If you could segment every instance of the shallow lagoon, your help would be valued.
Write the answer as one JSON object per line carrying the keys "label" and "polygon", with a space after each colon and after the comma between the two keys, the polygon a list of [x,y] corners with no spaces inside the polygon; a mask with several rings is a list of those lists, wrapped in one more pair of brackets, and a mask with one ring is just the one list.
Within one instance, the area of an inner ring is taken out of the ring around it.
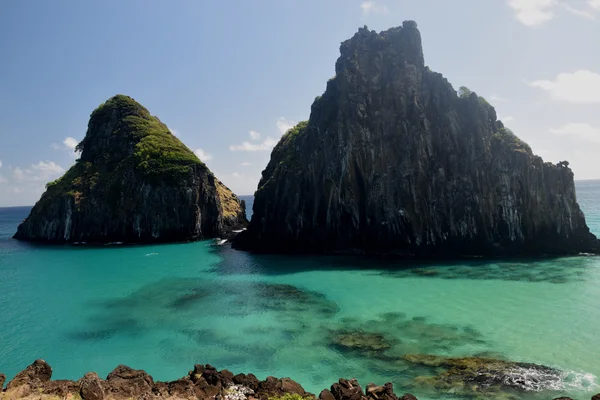
{"label": "shallow lagoon", "polygon": [[[412,263],[350,257],[306,257],[256,256],[213,245],[211,241],[174,245],[99,248],[31,246],[8,239],[28,209],[0,209],[0,370],[10,377],[37,358],[45,358],[54,368],[54,377],[75,379],[92,370],[104,375],[121,363],[146,370],[159,380],[175,379],[185,374],[195,362],[208,363],[237,372],[254,372],[260,379],[269,375],[290,376],[316,394],[340,377],[357,377],[362,385],[394,381],[398,392],[411,391],[421,399],[437,398],[437,394],[413,385],[416,376],[435,374],[434,369],[405,362],[402,355],[419,353],[453,356],[484,356],[535,363],[560,368],[565,374],[553,393],[529,393],[519,398],[551,398],[563,394],[584,398],[599,391],[600,364],[598,359],[600,320],[600,257],[577,257],[548,260],[513,260],[502,262],[456,262],[444,264]],[[578,183],[578,196],[593,232],[600,235],[600,182]],[[376,335],[378,344],[365,347],[353,346],[358,335]]]}

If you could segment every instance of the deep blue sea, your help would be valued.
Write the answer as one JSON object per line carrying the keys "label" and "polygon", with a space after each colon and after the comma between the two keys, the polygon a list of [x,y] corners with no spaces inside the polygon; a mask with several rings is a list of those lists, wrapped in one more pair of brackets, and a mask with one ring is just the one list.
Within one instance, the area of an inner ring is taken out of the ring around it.
{"label": "deep blue sea", "polygon": [[[413,384],[416,377],[433,373],[400,360],[403,354],[430,354],[460,356],[483,355],[547,365],[564,370],[563,378],[550,393],[524,393],[520,398],[554,398],[563,393],[587,399],[599,391],[600,363],[600,257],[573,257],[551,260],[512,260],[504,262],[456,262],[436,265],[353,257],[315,257],[257,256],[214,245],[214,241],[150,246],[113,246],[97,247],[32,245],[10,239],[20,221],[28,215],[29,207],[0,209],[0,370],[11,378],[37,358],[44,358],[54,368],[54,378],[77,379],[90,370],[104,376],[120,363],[148,371],[156,380],[171,380],[184,376],[194,363],[208,363],[237,372],[252,372],[262,379],[269,375],[291,377],[316,394],[341,377],[357,377],[362,384],[394,382],[398,393],[412,392],[422,399],[437,399],[437,394]],[[377,333],[393,344],[384,356],[341,348],[334,338],[353,332]],[[600,181],[577,182],[577,195],[592,230],[600,236]]]}

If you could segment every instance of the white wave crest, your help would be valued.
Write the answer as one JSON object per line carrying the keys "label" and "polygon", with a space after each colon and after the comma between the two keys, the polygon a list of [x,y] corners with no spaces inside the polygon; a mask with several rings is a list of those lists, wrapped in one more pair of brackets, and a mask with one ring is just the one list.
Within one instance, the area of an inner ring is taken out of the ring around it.
{"label": "white wave crest", "polygon": [[596,376],[590,373],[571,371],[561,371],[550,369],[543,369],[519,367],[507,372],[504,376],[503,384],[510,387],[518,387],[523,390],[536,392],[548,390],[557,391],[588,391],[598,387]]}

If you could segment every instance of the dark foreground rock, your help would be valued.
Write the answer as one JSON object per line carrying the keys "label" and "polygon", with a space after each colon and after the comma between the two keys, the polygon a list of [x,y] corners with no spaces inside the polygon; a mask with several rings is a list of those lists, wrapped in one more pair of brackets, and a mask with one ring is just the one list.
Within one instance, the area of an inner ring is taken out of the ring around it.
{"label": "dark foreground rock", "polygon": [[81,157],[61,178],[47,184],[46,190],[14,235],[15,239],[54,243],[109,243],[113,242],[136,243],[184,241],[224,236],[233,230],[241,229],[246,225],[245,205],[225,186],[213,174],[197,156],[169,131],[168,127],[132,98],[117,94],[99,107],[91,114],[86,135],[77,148],[81,151]]}
{"label": "dark foreground rock", "polygon": [[[51,381],[52,369],[44,360],[37,360],[8,383],[7,389],[0,391],[0,400],[11,399],[32,398],[45,400],[55,399],[57,395],[61,398],[80,398],[84,400],[159,399],[253,400],[266,400],[289,395],[291,400],[311,399],[316,400],[316,396],[308,392],[298,383],[289,378],[277,378],[270,376],[261,381],[252,374],[234,374],[227,370],[218,370],[210,365],[197,364],[186,376],[172,382],[155,382],[153,378],[143,370],[136,370],[124,365],[119,365],[103,380],[95,373],[87,373],[77,381],[61,380]],[[355,379],[349,380],[341,379],[333,385],[330,390],[324,390],[318,398],[325,400],[398,400],[391,383],[382,386],[368,385],[365,393]],[[399,399],[411,400],[415,398],[405,396]]]}
{"label": "dark foreground rock", "polygon": [[236,238],[235,247],[256,252],[355,253],[388,254],[407,257],[446,258],[477,256],[557,255],[600,252],[600,243],[589,230],[576,198],[573,174],[566,161],[556,164],[545,162],[498,120],[496,111],[486,100],[465,88],[458,93],[445,78],[425,66],[420,35],[415,22],[407,21],[402,26],[379,33],[362,28],[350,39],[341,44],[335,77],[328,81],[325,93],[314,100],[308,122],[302,122],[285,134],[274,149],[255,194],[252,219],[247,230]]}
{"label": "dark foreground rock", "polygon": [[[235,374],[225,369],[220,371],[210,365],[197,364],[186,376],[171,382],[157,382],[143,370],[137,370],[120,364],[103,380],[95,373],[86,373],[79,381],[63,380],[51,380],[52,368],[43,360],[38,360],[14,377],[2,391],[5,375],[0,374],[0,400],[22,399],[49,400],[64,399],[103,400],[150,399],[251,400],[297,400],[317,400],[316,396],[308,392],[298,383],[289,378],[277,378],[270,376],[261,381],[252,374]],[[450,388],[449,393],[469,396],[485,394],[489,398],[494,398],[494,385],[503,385],[510,374],[509,388],[522,390],[532,390],[523,386],[522,379],[510,372],[532,370],[553,376],[559,371],[539,365],[478,358],[448,358],[432,356],[408,355],[405,360],[418,364],[446,370],[438,375],[424,378],[420,381],[434,386],[437,390]],[[328,389],[324,389],[318,396],[318,400],[418,400],[414,395],[405,393],[399,397],[395,392],[391,382],[380,386],[370,383],[363,389],[356,379],[340,379]],[[475,391],[464,391],[468,385],[476,385]],[[600,400],[600,393],[591,399]],[[556,400],[570,400],[567,396]]]}

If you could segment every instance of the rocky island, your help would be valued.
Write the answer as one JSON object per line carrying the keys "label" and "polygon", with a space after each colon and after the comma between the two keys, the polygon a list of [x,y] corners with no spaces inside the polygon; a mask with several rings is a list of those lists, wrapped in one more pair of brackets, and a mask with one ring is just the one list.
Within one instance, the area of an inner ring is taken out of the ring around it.
{"label": "rocky island", "polygon": [[350,39],[342,43],[334,77],[328,81],[324,94],[315,98],[308,121],[300,123],[284,135],[274,149],[256,191],[252,218],[248,228],[234,243],[236,248],[269,253],[351,253],[392,254],[401,256],[449,258],[466,256],[553,255],[600,252],[600,242],[589,230],[576,198],[573,175],[566,161],[556,164],[545,162],[499,120],[493,107],[483,98],[465,88],[457,92],[445,78],[425,65],[420,33],[415,22],[405,21],[403,25],[380,33],[362,28]]}
{"label": "rocky island", "polygon": [[101,105],[91,114],[86,135],[76,149],[81,151],[81,157],[60,179],[47,184],[46,190],[25,221],[19,226],[14,238],[23,240],[53,243],[71,243],[75,242],[102,243],[116,242],[141,243],[183,241],[221,236],[246,224],[245,205],[224,185],[219,181],[202,161],[176,137],[169,131],[168,127],[132,98],[117,94]]}

